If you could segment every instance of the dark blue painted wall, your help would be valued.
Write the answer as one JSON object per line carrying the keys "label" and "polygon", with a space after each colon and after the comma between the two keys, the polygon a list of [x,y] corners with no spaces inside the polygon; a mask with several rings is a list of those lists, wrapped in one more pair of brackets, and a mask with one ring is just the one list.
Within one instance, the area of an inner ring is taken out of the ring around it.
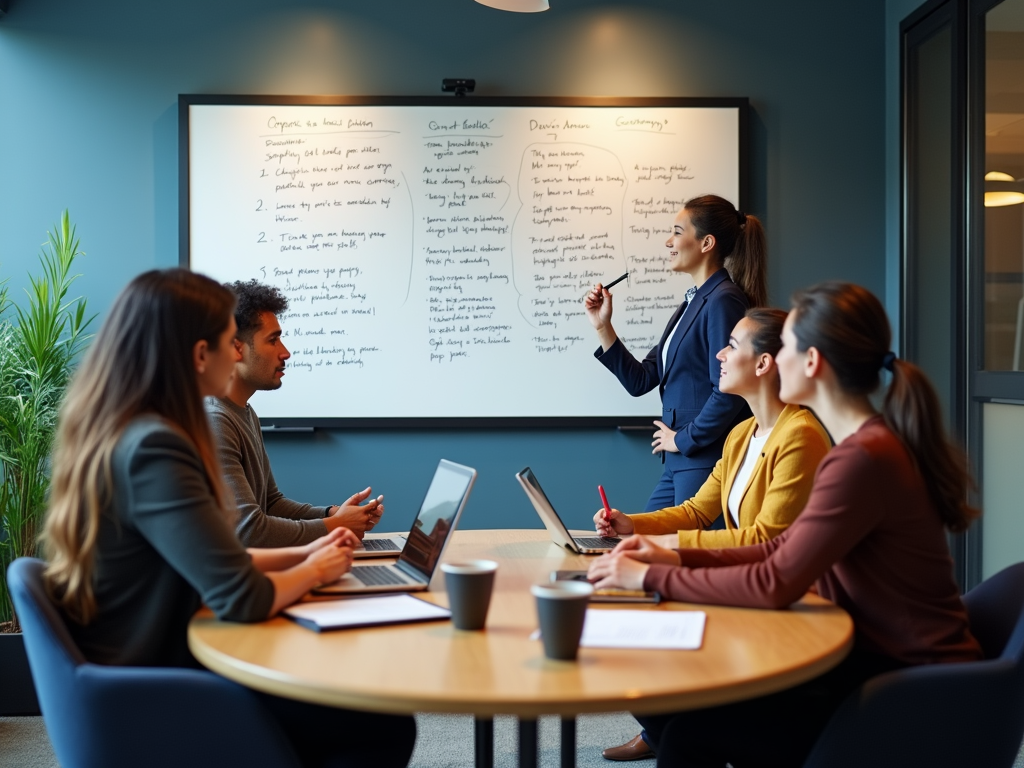
{"label": "dark blue painted wall", "polygon": [[[139,271],[177,263],[176,97],[180,93],[245,93],[438,94],[441,77],[475,77],[480,95],[749,96],[755,112],[752,131],[753,195],[748,209],[764,218],[770,235],[772,299],[781,304],[796,286],[827,278],[851,279],[885,295],[885,82],[884,51],[885,5],[882,0],[836,2],[739,0],[695,3],[672,0],[552,0],[552,11],[531,15],[505,14],[467,0],[231,0],[148,3],[135,0],[13,0],[0,24],[0,273],[19,289],[48,227],[69,207],[87,251],[80,288],[102,313],[120,288]],[[268,445],[281,486],[294,497],[321,503],[335,502],[367,483],[387,495],[393,528],[407,526],[438,458],[446,457],[478,467],[481,477],[463,522],[470,527],[526,527],[538,524],[511,476],[529,462],[573,525],[584,526],[598,502],[594,485],[604,482],[615,505],[632,510],[643,504],[661,469],[645,438],[609,430],[590,431],[416,432],[337,432],[273,437]]]}

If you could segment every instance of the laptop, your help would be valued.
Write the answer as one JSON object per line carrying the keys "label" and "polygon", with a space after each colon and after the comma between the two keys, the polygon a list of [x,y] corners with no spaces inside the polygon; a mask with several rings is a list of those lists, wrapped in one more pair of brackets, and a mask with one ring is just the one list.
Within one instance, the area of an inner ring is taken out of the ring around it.
{"label": "laptop", "polygon": [[376,536],[372,535],[364,535],[360,547],[354,548],[353,552],[355,559],[384,558],[394,558],[399,556],[408,539],[402,534],[381,534]]}
{"label": "laptop", "polygon": [[399,556],[403,550],[407,540],[404,535],[393,534],[385,536],[373,537],[364,536],[360,546],[353,550],[354,557],[358,559],[381,558],[393,558]]}
{"label": "laptop", "polygon": [[413,592],[426,590],[462,513],[477,474],[476,470],[442,459],[437,468],[397,562],[385,565],[356,564],[341,579],[314,589],[314,594],[361,594],[377,592]]}
{"label": "laptop", "polygon": [[544,524],[554,542],[578,554],[602,554],[610,551],[622,540],[616,537],[586,536],[575,537],[570,534],[542,489],[535,475],[530,468],[526,467],[515,476]]}

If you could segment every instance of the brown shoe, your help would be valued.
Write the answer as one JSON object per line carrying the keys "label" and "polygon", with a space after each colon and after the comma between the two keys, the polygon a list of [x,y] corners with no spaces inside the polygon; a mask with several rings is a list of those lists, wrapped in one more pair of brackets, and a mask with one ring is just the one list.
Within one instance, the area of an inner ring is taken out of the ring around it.
{"label": "brown shoe", "polygon": [[646,759],[655,757],[654,752],[643,739],[641,735],[639,735],[621,746],[611,747],[603,750],[602,755],[605,759],[613,761],[630,761]]}

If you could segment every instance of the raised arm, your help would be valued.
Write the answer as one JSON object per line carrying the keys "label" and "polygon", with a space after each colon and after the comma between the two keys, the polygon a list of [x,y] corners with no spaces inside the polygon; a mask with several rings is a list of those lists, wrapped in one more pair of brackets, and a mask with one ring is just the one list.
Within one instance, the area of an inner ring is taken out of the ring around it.
{"label": "raised arm", "polygon": [[660,380],[658,361],[658,347],[653,348],[642,361],[638,361],[617,337],[611,347],[606,352],[599,348],[595,352],[595,357],[610,371],[616,376],[629,394],[638,397],[658,387]]}

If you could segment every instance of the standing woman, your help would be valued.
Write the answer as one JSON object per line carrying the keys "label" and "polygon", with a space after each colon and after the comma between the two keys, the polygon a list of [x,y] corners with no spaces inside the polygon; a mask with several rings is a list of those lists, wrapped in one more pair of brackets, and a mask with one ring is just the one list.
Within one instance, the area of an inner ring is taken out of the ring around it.
{"label": "standing woman", "polygon": [[655,422],[653,453],[661,453],[665,469],[645,508],[647,512],[678,505],[694,496],[721,456],[727,433],[747,415],[743,399],[720,392],[718,352],[728,344],[730,333],[748,308],[767,305],[765,233],[758,218],[737,211],[729,201],[711,194],[690,199],[676,216],[668,242],[670,270],[689,274],[695,283],[671,318],[657,346],[640,362],[626,349],[612,326],[612,295],[598,283],[584,300],[588,318],[597,332],[601,347],[594,355],[618,378],[626,390],[636,398],[658,387],[662,400],[662,419]]}
{"label": "standing woman", "polygon": [[[598,585],[653,589],[672,600],[777,609],[796,602],[811,588],[849,612],[854,624],[854,650],[836,668],[809,682],[783,692],[736,704],[674,715],[642,718],[661,766],[801,765],[838,705],[854,688],[877,674],[912,665],[973,661],[982,658],[954,579],[945,530],[964,531],[978,513],[965,502],[970,481],[965,456],[948,441],[936,392],[920,369],[889,352],[891,333],[882,304],[869,291],[849,283],[825,283],[797,293],[783,332],[783,347],[778,356],[783,400],[812,407],[837,444],[821,463],[807,505],[793,524],[773,541],[753,546],[717,550],[663,549],[642,536],[632,536],[592,566],[590,576]],[[879,386],[882,367],[893,374],[879,414],[869,397]]]}
{"label": "standing woman", "polygon": [[[344,527],[304,546],[272,550],[244,549],[233,531],[232,517],[202,397],[224,395],[238,358],[234,348],[234,294],[213,280],[181,269],[144,272],[123,290],[70,385],[60,416],[50,502],[44,529],[47,587],[79,648],[89,661],[106,665],[199,667],[189,651],[186,637],[189,620],[204,603],[225,621],[256,622],[269,618],[319,584],[335,580],[350,569],[356,537]],[[323,708],[254,693],[278,721],[305,766],[322,766],[346,759],[346,765],[405,766],[412,752],[416,732],[413,719]]]}

